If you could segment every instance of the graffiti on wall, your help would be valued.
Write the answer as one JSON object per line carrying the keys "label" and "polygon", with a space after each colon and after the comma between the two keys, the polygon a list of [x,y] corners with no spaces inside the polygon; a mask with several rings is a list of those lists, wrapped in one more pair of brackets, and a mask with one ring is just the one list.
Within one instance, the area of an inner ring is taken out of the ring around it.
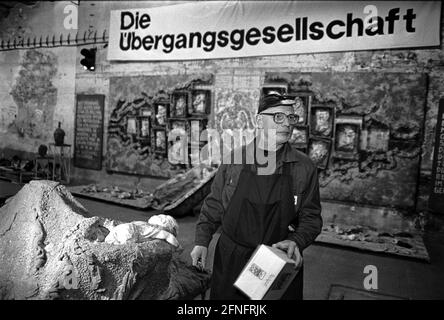
{"label": "graffiti on wall", "polygon": [[[226,150],[233,150],[241,145],[249,142],[253,137],[253,130],[256,125],[255,114],[256,116],[259,97],[259,91],[227,89],[219,88],[216,93],[216,97],[214,117],[210,127],[215,128],[221,135],[220,141],[212,141],[214,148],[219,148],[222,156]],[[243,138],[236,135],[236,130],[242,130],[240,132],[247,132],[251,133],[247,138]]]}
{"label": "graffiti on wall", "polygon": [[[57,59],[56,55],[50,52],[43,52],[36,50],[28,50],[24,54],[17,77],[10,93],[17,106],[17,112],[14,116],[13,121],[8,124],[8,131],[19,136],[48,140],[53,130],[53,118],[57,100],[57,88],[52,84],[53,79],[57,72]],[[10,121],[12,114],[12,109],[5,118],[1,121]]]}
{"label": "graffiti on wall", "polygon": [[257,102],[259,98],[257,93],[249,91],[243,93],[238,91],[221,89],[217,93],[216,98],[215,121],[216,127],[219,131],[226,130],[242,129],[243,130],[254,128],[255,124],[254,116],[257,110]]}
{"label": "graffiti on wall", "polygon": [[0,106],[0,133],[7,133],[8,131],[8,127],[12,124],[13,124],[16,117],[17,111],[17,107],[15,106],[9,106],[5,105],[7,106]]}
{"label": "graffiti on wall", "polygon": [[275,83],[285,83],[288,88],[288,93],[303,96],[310,95],[307,121],[301,125],[306,135],[305,143],[297,144],[298,149],[306,153],[318,165],[322,199],[327,199],[374,205],[390,206],[407,209],[414,209],[419,175],[420,155],[423,138],[425,104],[426,100],[426,78],[423,74],[373,73],[266,73],[265,83],[269,86]]}
{"label": "graffiti on wall", "polygon": [[107,169],[110,171],[169,178],[188,168],[184,163],[189,163],[189,158],[182,161],[177,161],[176,149],[183,150],[177,147],[182,141],[168,141],[168,135],[170,131],[184,130],[184,134],[189,135],[189,129],[194,123],[202,131],[206,128],[212,107],[212,90],[213,77],[210,73],[201,75],[174,75],[127,77],[114,77],[110,79],[110,97],[111,113],[109,117],[107,147]]}

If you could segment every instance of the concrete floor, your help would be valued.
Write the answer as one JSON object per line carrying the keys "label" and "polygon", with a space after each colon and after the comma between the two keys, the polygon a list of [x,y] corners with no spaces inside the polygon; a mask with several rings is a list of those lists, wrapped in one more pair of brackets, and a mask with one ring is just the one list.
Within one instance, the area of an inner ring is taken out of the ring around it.
{"label": "concrete floor", "polygon": [[[304,299],[328,299],[331,285],[336,284],[364,290],[363,283],[366,276],[364,269],[366,265],[374,265],[378,272],[378,288],[375,293],[395,296],[407,299],[444,299],[444,233],[430,233],[425,235],[424,241],[431,257],[431,263],[388,255],[376,254],[335,246],[315,244],[304,250],[305,267],[304,272]],[[91,214],[116,219],[127,222],[137,220],[146,220],[156,212],[147,212],[82,198],[77,198],[88,209]],[[179,225],[179,234],[178,239],[183,248],[182,258],[186,261],[190,262],[189,254],[193,246],[195,225],[197,216],[177,218]],[[213,240],[211,247],[215,245]]]}

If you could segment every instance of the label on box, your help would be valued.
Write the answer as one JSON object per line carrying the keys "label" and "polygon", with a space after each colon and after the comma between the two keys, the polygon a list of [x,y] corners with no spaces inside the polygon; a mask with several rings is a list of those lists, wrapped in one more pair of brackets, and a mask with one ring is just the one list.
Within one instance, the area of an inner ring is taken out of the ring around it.
{"label": "label on box", "polygon": [[293,280],[297,273],[294,267],[294,261],[288,258],[286,253],[279,249],[264,245],[259,245],[237,279],[234,285],[251,299],[255,300],[268,299],[279,299],[285,292],[289,285]]}

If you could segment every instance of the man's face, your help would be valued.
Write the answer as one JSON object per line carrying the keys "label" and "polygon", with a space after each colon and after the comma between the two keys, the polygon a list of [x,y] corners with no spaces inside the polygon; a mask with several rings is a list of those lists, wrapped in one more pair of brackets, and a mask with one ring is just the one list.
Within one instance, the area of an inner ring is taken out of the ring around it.
{"label": "man's face", "polygon": [[[268,136],[268,130],[272,129],[276,130],[276,143],[281,144],[286,142],[290,139],[292,131],[292,127],[289,123],[288,119],[285,118],[284,122],[280,124],[276,124],[273,119],[273,115],[263,115],[259,114],[262,119],[262,127],[264,130],[266,136]],[[293,106],[278,106],[267,109],[262,113],[272,114],[280,112],[287,115],[294,114]]]}

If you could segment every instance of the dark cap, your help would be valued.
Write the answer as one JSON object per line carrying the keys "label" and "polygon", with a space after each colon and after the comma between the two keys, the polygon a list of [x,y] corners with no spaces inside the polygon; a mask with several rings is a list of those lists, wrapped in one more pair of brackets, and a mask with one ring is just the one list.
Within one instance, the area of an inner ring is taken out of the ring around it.
{"label": "dark cap", "polygon": [[296,103],[295,102],[294,98],[290,96],[284,95],[277,93],[269,93],[271,94],[264,95],[260,100],[259,104],[258,113],[260,113],[270,108],[280,106],[292,106]]}

